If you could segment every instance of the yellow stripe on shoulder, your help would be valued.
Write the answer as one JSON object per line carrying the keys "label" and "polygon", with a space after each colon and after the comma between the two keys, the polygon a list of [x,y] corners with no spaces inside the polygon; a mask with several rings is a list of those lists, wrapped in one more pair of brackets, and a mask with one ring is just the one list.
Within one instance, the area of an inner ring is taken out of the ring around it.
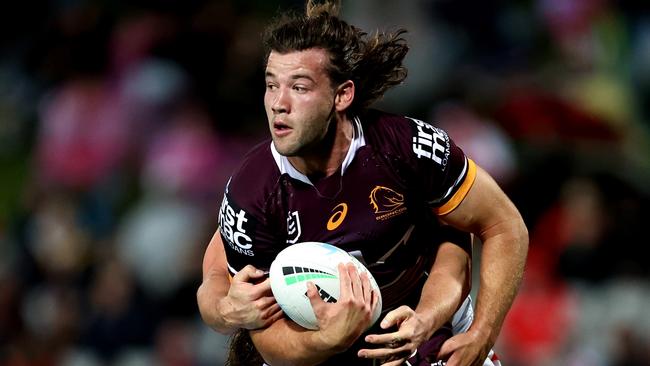
{"label": "yellow stripe on shoulder", "polygon": [[436,214],[441,216],[449,213],[455,209],[462,201],[466,196],[475,181],[477,169],[476,165],[473,160],[468,158],[468,170],[465,178],[456,192],[446,203],[439,207],[433,209]]}

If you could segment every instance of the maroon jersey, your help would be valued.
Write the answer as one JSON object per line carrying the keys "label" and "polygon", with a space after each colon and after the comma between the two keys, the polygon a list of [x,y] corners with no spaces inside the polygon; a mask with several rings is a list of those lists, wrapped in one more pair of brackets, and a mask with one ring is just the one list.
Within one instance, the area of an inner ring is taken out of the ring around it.
{"label": "maroon jersey", "polygon": [[[448,239],[470,250],[470,236],[440,227],[436,215],[450,212],[462,201],[474,181],[476,169],[474,163],[458,148],[444,131],[418,120],[372,110],[354,120],[355,134],[341,168],[334,174],[314,182],[294,168],[286,158],[278,153],[270,139],[255,147],[247,156],[228,182],[219,215],[219,226],[226,253],[229,271],[233,275],[248,263],[267,271],[278,252],[290,244],[307,241],[325,242],[339,247],[361,260],[372,273],[381,289],[384,312],[403,304],[415,306],[438,244]],[[356,364],[361,364],[354,350],[354,355]]]}

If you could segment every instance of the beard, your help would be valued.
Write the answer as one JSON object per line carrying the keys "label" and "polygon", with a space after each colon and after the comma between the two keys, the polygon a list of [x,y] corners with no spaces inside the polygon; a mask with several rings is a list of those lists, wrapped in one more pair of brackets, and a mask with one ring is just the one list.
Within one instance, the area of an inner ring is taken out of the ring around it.
{"label": "beard", "polygon": [[277,141],[275,136],[273,136],[273,142],[276,149],[281,155],[288,157],[301,157],[305,158],[316,157],[325,157],[330,153],[335,140],[337,128],[337,123],[335,112],[334,104],[333,102],[325,121],[325,129],[324,133],[314,133],[312,136],[312,131],[304,131],[303,135],[297,137],[297,140],[287,144],[282,144]]}

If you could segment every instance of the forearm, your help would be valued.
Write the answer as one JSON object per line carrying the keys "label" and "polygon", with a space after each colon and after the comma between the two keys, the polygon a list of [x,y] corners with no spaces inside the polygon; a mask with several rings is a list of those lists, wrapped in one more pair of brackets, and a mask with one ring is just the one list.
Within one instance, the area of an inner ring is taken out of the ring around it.
{"label": "forearm", "polygon": [[230,285],[226,265],[225,252],[219,231],[217,228],[208,246],[204,255],[202,267],[203,278],[200,286],[197,291],[197,302],[202,319],[208,326],[221,333],[226,334],[230,334],[236,330],[237,326],[229,324],[223,316],[221,310],[221,302],[227,296]]}
{"label": "forearm", "polygon": [[281,318],[270,326],[263,329],[250,331],[251,338],[257,350],[268,364],[272,366],[299,366],[316,365],[326,360],[337,353],[344,351],[344,349],[336,349],[325,344],[319,337],[318,331],[308,330],[285,318]]}
{"label": "forearm", "polygon": [[415,310],[418,315],[424,320],[430,330],[429,334],[427,334],[427,338],[431,336],[435,330],[439,329],[444,323],[450,320],[464,299],[463,294],[462,284],[455,282],[453,277],[441,274],[428,277],[436,286],[424,287],[420,301]]}
{"label": "forearm", "polygon": [[448,243],[441,245],[437,257],[423,288],[420,300],[415,310],[428,325],[431,334],[452,318],[454,314],[469,292],[470,288],[470,258],[466,252],[454,244]]}
{"label": "forearm", "polygon": [[483,244],[480,272],[480,283],[474,321],[469,331],[481,332],[480,337],[494,342],[500,330],[505,317],[514,299],[522,278],[528,247],[528,233],[522,218],[516,207],[488,174],[484,170],[477,168],[476,178],[466,197],[455,210],[443,217],[444,221],[462,230],[470,231],[479,237]]}
{"label": "forearm", "polygon": [[224,305],[223,301],[227,294],[227,283],[220,283],[224,281],[217,277],[206,276],[204,279],[197,292],[197,302],[201,316],[204,322],[214,330],[223,334],[232,334],[238,327],[229,323],[223,316],[221,310]]}
{"label": "forearm", "polygon": [[523,276],[528,245],[528,234],[522,220],[512,220],[502,223],[497,227],[493,227],[482,235],[483,244],[480,275],[480,283],[474,321],[470,329],[478,331],[488,336],[491,340],[495,341],[506,315],[510,308],[517,292]]}

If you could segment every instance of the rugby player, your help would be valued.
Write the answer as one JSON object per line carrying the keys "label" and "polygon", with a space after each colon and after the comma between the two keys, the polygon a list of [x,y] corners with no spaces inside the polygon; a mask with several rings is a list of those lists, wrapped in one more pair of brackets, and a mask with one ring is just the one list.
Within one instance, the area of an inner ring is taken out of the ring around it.
{"label": "rugby player", "polygon": [[[339,2],[308,3],[305,15],[287,16],[272,24],[265,35],[267,54],[264,103],[272,139],[254,147],[228,181],[219,215],[219,228],[206,250],[203,266],[204,276],[196,298],[204,321],[218,331],[226,333],[244,329],[265,361],[269,365],[370,364],[377,361],[390,366],[399,364],[436,365],[445,359],[448,365],[495,365],[491,350],[522,278],[528,243],[527,231],[519,212],[490,176],[463,153],[446,132],[420,120],[370,109],[370,105],[407,76],[402,63],[408,48],[399,31],[393,34],[379,33],[369,36],[338,18]],[[339,266],[343,294],[334,305],[321,300],[313,283],[306,290],[319,322],[320,330],[305,330],[283,316],[273,298],[265,274],[276,254],[286,246],[303,241],[324,241],[348,251],[364,262],[379,283],[387,312],[380,324],[365,334],[377,297],[369,288],[368,279],[350,266]],[[468,239],[445,225],[474,234],[483,242],[478,299],[472,323],[471,304],[466,296],[469,256]],[[456,319],[456,333],[451,321]]]}

